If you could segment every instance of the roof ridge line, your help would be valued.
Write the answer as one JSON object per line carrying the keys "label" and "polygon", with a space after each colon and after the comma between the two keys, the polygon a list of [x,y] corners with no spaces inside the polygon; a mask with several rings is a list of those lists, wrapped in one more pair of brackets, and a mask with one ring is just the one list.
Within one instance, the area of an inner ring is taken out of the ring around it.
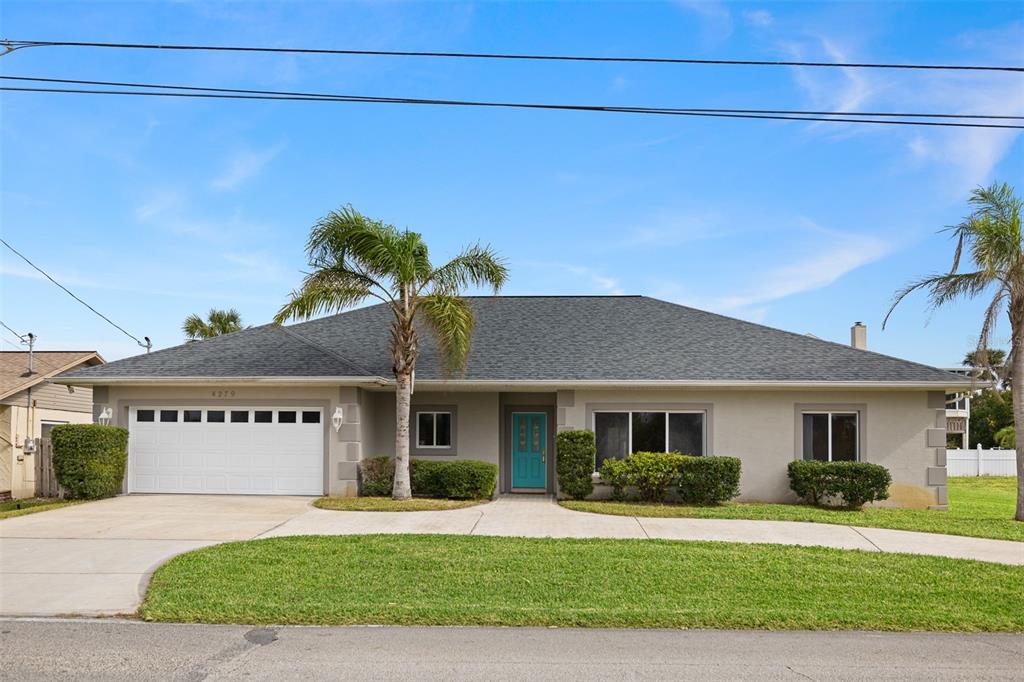
{"label": "roof ridge line", "polygon": [[295,338],[309,346],[344,363],[349,366],[363,372],[366,376],[384,379],[379,375],[374,373],[348,359],[335,351],[309,339],[289,328],[279,324],[271,324],[267,326],[271,326]]}

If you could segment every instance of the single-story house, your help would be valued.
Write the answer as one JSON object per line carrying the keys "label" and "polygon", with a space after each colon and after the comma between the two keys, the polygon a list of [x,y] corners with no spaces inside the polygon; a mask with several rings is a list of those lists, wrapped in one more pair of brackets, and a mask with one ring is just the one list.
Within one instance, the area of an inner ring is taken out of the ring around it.
{"label": "single-story house", "polygon": [[19,498],[31,497],[36,494],[36,471],[40,454],[31,446],[26,450],[25,445],[26,439],[48,438],[50,429],[55,425],[67,423],[91,423],[93,406],[92,391],[89,387],[76,388],[54,384],[50,381],[55,375],[75,369],[101,365],[103,360],[96,351],[36,351],[32,352],[31,371],[28,351],[1,351],[0,356],[0,499],[8,497]]}
{"label": "single-story house", "polygon": [[[944,507],[947,503],[945,459],[945,392],[963,389],[970,380],[936,368],[642,296],[499,296],[469,298],[477,319],[466,373],[446,378],[430,333],[423,332],[412,401],[410,445],[413,457],[428,459],[478,459],[499,465],[499,492],[557,492],[555,432],[568,429],[590,428],[596,434],[598,462],[641,450],[738,456],[742,461],[742,500],[789,501],[787,464],[795,458],[872,461],[892,472],[891,503],[917,507]],[[357,495],[360,459],[394,453],[395,405],[389,346],[390,311],[380,304],[290,326],[267,325],[64,374],[60,382],[93,388],[94,413],[111,408],[114,422],[130,429],[130,448],[126,492]],[[864,346],[865,328],[853,327],[854,343]]]}

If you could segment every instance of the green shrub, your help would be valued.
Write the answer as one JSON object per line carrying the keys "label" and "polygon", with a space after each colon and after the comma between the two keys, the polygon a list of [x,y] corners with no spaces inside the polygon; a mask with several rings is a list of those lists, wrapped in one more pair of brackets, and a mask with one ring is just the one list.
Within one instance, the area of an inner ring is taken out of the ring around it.
{"label": "green shrub", "polygon": [[680,456],[678,484],[678,493],[681,501],[688,504],[709,505],[724,503],[740,494],[740,485],[741,462],[738,458],[721,456]]}
{"label": "green shrub", "polygon": [[626,464],[627,460],[623,459],[615,459],[609,458],[604,460],[600,469],[600,478],[602,482],[612,487],[611,499],[620,501],[626,499],[625,488],[632,485],[631,472],[630,467]]}
{"label": "green shrub", "polygon": [[596,448],[594,433],[588,430],[570,430],[557,433],[556,439],[556,468],[560,491],[576,500],[583,500],[593,492],[593,484],[592,475],[595,469]]}
{"label": "green shrub", "polygon": [[887,499],[891,477],[889,471],[881,465],[864,462],[832,462],[827,465],[830,469],[828,491],[830,495],[840,497],[847,508],[858,509],[866,503]]}
{"label": "green shrub", "polygon": [[819,505],[829,498],[841,500],[843,506],[852,509],[860,508],[866,503],[887,499],[891,477],[889,471],[883,466],[865,462],[823,462],[802,460],[789,463],[788,469],[791,489],[799,496],[812,504]]}
{"label": "green shrub", "polygon": [[485,499],[493,496],[497,477],[497,465],[490,463],[472,460],[439,461],[429,460],[413,460],[411,468],[411,479],[413,496],[458,499]]}
{"label": "green shrub", "polygon": [[69,498],[96,499],[115,495],[120,491],[124,477],[127,458],[128,431],[124,428],[91,424],[66,424],[53,427],[51,434],[54,474]]}
{"label": "green shrub", "polygon": [[810,504],[819,505],[826,494],[825,462],[802,460],[796,460],[789,463],[787,470],[791,489],[799,497]]}
{"label": "green shrub", "polygon": [[680,470],[685,458],[677,453],[651,452],[636,452],[624,460],[627,471],[627,477],[630,485],[635,486],[640,499],[647,502],[663,502],[670,486],[674,485],[678,478]]}
{"label": "green shrub", "polygon": [[995,433],[994,438],[997,444],[1000,448],[1011,449],[1016,449],[1015,436],[1015,427],[1011,425],[1000,429]]}
{"label": "green shrub", "polygon": [[395,468],[394,458],[385,456],[366,458],[360,462],[359,468],[361,477],[360,496],[390,496],[393,491]]}

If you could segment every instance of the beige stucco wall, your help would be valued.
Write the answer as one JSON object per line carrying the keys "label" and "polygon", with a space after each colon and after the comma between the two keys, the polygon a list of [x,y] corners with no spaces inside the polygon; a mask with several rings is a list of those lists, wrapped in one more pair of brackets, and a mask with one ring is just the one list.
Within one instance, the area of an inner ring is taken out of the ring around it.
{"label": "beige stucco wall", "polygon": [[0,409],[0,478],[0,491],[9,490],[13,498],[23,498],[35,496],[35,473],[37,453],[24,454],[23,445],[27,437],[41,438],[42,422],[71,423],[91,423],[93,419],[89,412],[75,411],[38,407],[30,409],[23,405],[8,405]]}
{"label": "beige stucco wall", "polygon": [[[500,449],[498,392],[432,392],[416,391],[411,401],[413,416],[418,406],[445,407],[453,405],[456,419],[455,454],[440,452],[419,452],[412,456],[417,458],[442,459],[473,459],[498,464]],[[395,395],[390,392],[373,393],[375,411],[374,430],[376,438],[373,451],[367,451],[367,456],[395,456]],[[411,434],[415,439],[415,423],[411,423]]]}
{"label": "beige stucco wall", "polygon": [[798,458],[796,424],[797,405],[864,405],[864,441],[861,445],[862,460],[883,465],[890,470],[893,478],[889,504],[922,507],[945,505],[945,450],[931,444],[944,443],[944,435],[937,432],[943,417],[941,396],[922,391],[789,391],[745,390],[633,390],[595,391],[578,390],[559,394],[559,429],[594,427],[587,420],[588,410],[599,404],[711,404],[710,454],[736,456],[742,460],[741,501],[792,501],[786,473],[787,463]]}

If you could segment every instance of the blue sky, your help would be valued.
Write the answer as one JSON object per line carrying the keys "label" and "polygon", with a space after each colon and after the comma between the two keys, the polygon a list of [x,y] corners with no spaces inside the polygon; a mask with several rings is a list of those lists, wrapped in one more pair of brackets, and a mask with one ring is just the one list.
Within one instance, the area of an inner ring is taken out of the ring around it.
{"label": "blue sky", "polygon": [[[949,267],[952,244],[936,230],[963,217],[970,188],[999,178],[1024,189],[1024,149],[1016,132],[696,119],[608,114],[315,103],[209,101],[3,93],[0,141],[0,225],[5,239],[122,326],[162,348],[182,342],[182,318],[215,307],[236,307],[249,325],[267,322],[301,278],[304,238],[316,218],[342,204],[425,234],[438,261],[477,239],[493,245],[512,266],[507,294],[646,294],[844,343],[854,320],[867,323],[871,349],[940,366],[957,364],[974,342],[983,304],[969,301],[930,315],[919,295],[900,308],[884,333],[880,325],[893,291],[912,278]],[[3,35],[11,39],[197,43],[378,49],[894,62],[1024,64],[1024,5],[1017,3],[830,3],[416,4],[8,2],[0,6]],[[475,61],[32,48],[0,58],[2,74],[395,96],[654,106],[931,111],[1024,114],[1024,77],[1008,74]],[[97,348],[108,360],[137,353],[137,346],[5,251],[0,256],[3,322],[38,335],[42,349]]]}

